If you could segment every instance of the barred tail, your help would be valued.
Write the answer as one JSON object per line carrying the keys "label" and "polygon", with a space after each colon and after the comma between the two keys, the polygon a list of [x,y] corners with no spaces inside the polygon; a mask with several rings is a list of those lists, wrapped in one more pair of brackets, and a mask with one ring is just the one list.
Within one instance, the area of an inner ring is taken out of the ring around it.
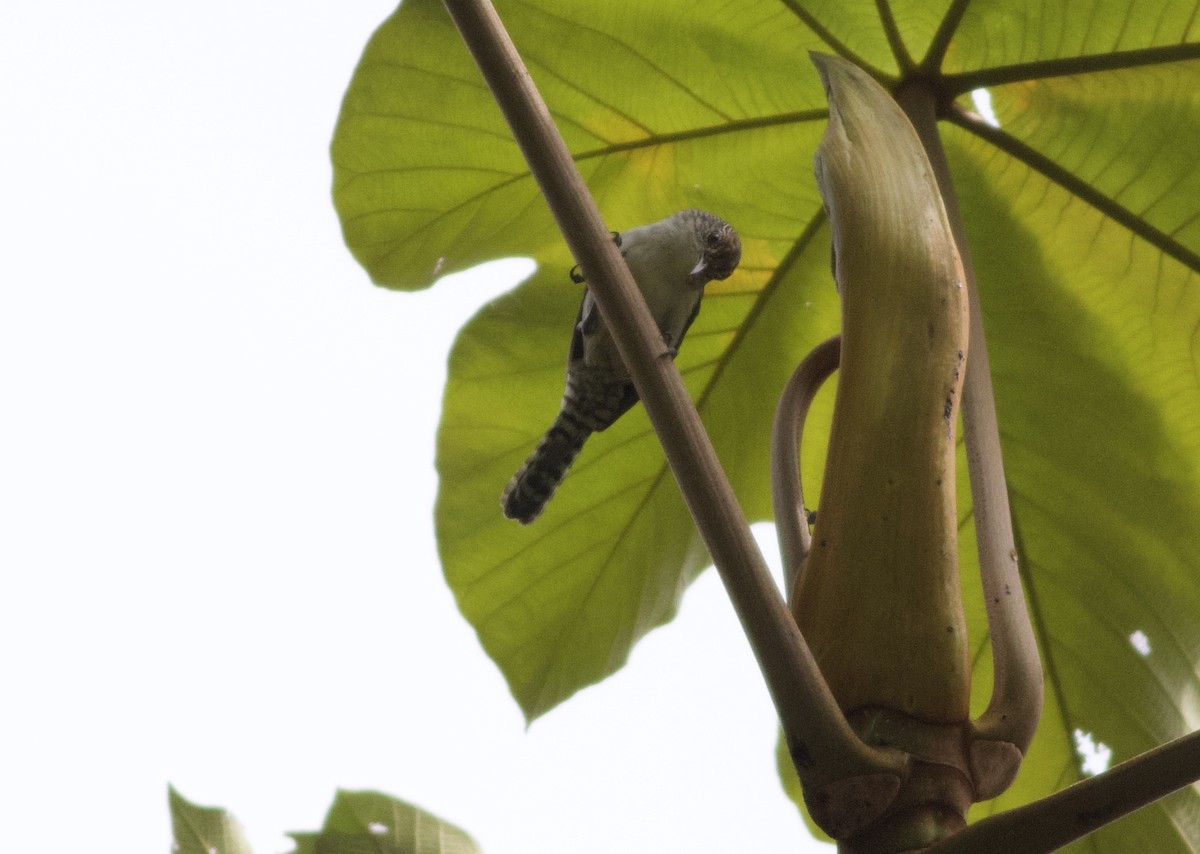
{"label": "barred tail", "polygon": [[569,412],[563,411],[557,418],[531,455],[516,473],[505,488],[501,497],[501,506],[506,517],[528,525],[539,516],[561,482],[592,431]]}

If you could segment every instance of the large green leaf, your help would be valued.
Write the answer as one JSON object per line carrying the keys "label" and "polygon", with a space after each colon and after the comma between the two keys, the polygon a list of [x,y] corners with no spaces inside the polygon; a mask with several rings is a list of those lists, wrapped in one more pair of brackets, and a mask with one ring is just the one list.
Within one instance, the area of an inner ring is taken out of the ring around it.
{"label": "large green leaf", "polygon": [[[816,48],[852,59],[892,88],[918,76],[943,98],[943,129],[981,290],[1022,566],[1048,676],[1047,705],[1042,727],[1013,790],[983,809],[997,809],[1047,793],[1081,776],[1074,732],[1092,732],[1120,760],[1200,725],[1200,168],[1200,3],[1163,0],[891,0],[752,0],[745,2],[514,0],[497,6],[612,228],[623,229],[690,206],[709,208],[737,226],[746,248],[740,271],[710,291],[677,360],[749,516],[769,518],[766,452],[771,411],[786,374],[813,343],[838,330],[838,305],[828,269],[828,238],[810,160],[824,123],[824,96],[805,51]],[[572,262],[472,61],[437,0],[408,0],[373,37],[347,94],[333,144],[334,194],[348,244],[377,282],[394,288],[424,287],[439,275],[500,255],[529,254],[540,263],[535,279],[486,307],[463,329],[452,354],[439,446],[438,535],[445,573],[462,609],[531,718],[620,667],[638,637],[672,616],[684,588],[707,561],[640,407],[590,443],[543,517],[526,529],[501,518],[497,495],[558,409],[567,344],[580,293],[565,275]],[[1192,788],[1080,843],[1084,850],[1200,851],[1200,798]],[[986,703],[990,658],[972,556],[963,573],[977,658],[976,706]],[[807,432],[806,485],[818,495],[823,419],[817,411]],[[975,88],[989,89],[1000,128],[967,112]],[[1148,656],[1129,642],[1135,631],[1149,639]],[[964,485],[963,526],[972,521]]]}

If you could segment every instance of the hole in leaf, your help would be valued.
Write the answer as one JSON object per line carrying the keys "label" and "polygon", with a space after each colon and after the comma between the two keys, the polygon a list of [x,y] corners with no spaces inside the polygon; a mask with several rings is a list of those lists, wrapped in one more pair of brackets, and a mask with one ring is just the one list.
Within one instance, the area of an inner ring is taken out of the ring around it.
{"label": "hole in leaf", "polygon": [[1076,728],[1074,735],[1076,750],[1081,760],[1080,767],[1083,774],[1087,776],[1093,776],[1107,770],[1111,763],[1113,753],[1111,748],[1102,742],[1096,741],[1092,733],[1088,733]]}
{"label": "hole in leaf", "polygon": [[986,123],[993,127],[1000,128],[1000,123],[993,109],[990,93],[987,89],[980,88],[972,91],[971,95],[976,111],[981,119]]}
{"label": "hole in leaf", "polygon": [[1133,632],[1129,637],[1130,645],[1143,657],[1148,657],[1152,650],[1148,636],[1140,629]]}

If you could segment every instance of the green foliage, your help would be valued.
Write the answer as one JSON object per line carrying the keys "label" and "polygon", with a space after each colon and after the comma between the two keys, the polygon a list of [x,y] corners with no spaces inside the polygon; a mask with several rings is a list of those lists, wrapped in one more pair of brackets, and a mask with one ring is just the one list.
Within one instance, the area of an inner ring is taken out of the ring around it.
{"label": "green foliage", "polygon": [[320,833],[290,833],[297,846],[295,854],[482,854],[479,846],[462,830],[410,804],[380,793],[367,791],[355,792],[339,790]]}
{"label": "green foliage", "polygon": [[[320,831],[313,833],[292,833],[296,854],[482,854],[479,846],[462,830],[413,805],[380,793],[368,791],[355,792],[339,790]],[[236,819],[224,809],[194,806],[170,787],[169,800],[176,854],[252,854]]]}
{"label": "green foliage", "polygon": [[[1121,760],[1200,725],[1200,357],[1200,24],[1192,0],[993,0],[989,3],[855,0],[684,2],[526,0],[496,4],[611,227],[619,230],[691,206],[711,209],[737,226],[746,248],[740,272],[711,288],[677,361],[750,518],[769,518],[766,453],[773,403],[790,369],[813,344],[839,329],[826,229],[810,160],[824,124],[824,96],[805,52],[814,48],[846,56],[892,87],[919,68],[946,98],[943,130],[981,291],[1021,563],[1049,683],[1042,727],[1015,786],[984,812],[1042,796],[1079,777],[1074,730],[1093,732]],[[437,529],[444,570],[458,602],[530,719],[621,666],[638,637],[669,619],[706,558],[640,407],[591,442],[542,518],[526,529],[501,518],[497,496],[558,409],[567,343],[581,292],[566,279],[572,261],[476,68],[437,0],[408,0],[372,39],[350,86],[333,142],[334,194],[348,244],[376,281],[389,287],[423,288],[437,276],[501,255],[532,255],[540,267],[534,279],[486,307],[463,329],[452,354],[438,449]],[[1105,850],[1200,850],[1200,799],[1193,788],[1094,836]],[[986,705],[991,665],[973,555],[969,491],[961,485],[963,580],[977,665],[975,709]],[[818,495],[828,407],[815,409],[806,433],[805,487]],[[992,128],[970,113],[969,90],[987,87],[1002,127]],[[1128,641],[1139,630],[1153,650],[1144,657]]]}
{"label": "green foliage", "polygon": [[223,809],[196,806],[185,799],[172,787],[168,788],[168,797],[172,826],[173,843],[172,850],[176,854],[251,854],[251,850],[236,819]]}

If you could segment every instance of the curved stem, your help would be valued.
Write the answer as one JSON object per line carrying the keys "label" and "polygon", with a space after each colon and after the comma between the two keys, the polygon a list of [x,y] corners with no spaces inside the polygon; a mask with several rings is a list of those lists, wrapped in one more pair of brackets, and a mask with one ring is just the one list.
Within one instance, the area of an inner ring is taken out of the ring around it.
{"label": "curved stem", "polygon": [[489,0],[443,0],[500,107],[577,262],[588,271],[590,289],[617,344],[689,508],[737,612],[774,701],[801,778],[820,784],[850,776],[899,774],[906,760],[896,752],[868,747],[860,741],[842,715],[773,580],[674,363],[664,349],[661,335],[547,109]]}
{"label": "curved stem", "polygon": [[968,241],[947,160],[936,125],[935,98],[928,90],[913,85],[896,93],[896,99],[916,129],[935,173],[962,262],[969,292],[970,352],[962,401],[962,412],[982,581],[994,659],[994,686],[990,704],[976,724],[977,736],[1013,743],[1023,755],[1032,739],[1040,717],[1043,695],[1043,671],[1022,590],[1002,457],[981,308]]}
{"label": "curved stem", "polygon": [[818,345],[801,361],[786,385],[778,403],[772,434],[771,455],[771,481],[773,510],[784,570],[785,592],[790,597],[802,566],[811,546],[811,537],[804,500],[799,462],[804,423],[811,404],[822,384],[838,367],[841,348],[841,336],[834,336]]}

